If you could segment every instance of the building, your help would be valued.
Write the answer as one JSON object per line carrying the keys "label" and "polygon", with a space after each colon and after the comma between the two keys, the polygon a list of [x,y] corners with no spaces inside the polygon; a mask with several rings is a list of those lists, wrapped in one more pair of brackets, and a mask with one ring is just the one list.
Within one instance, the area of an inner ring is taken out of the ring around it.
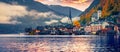
{"label": "building", "polygon": [[94,13],[93,14],[91,18],[91,22],[94,22],[98,20],[97,17],[97,13],[96,12]]}
{"label": "building", "polygon": [[95,25],[93,26],[86,26],[85,28],[85,32],[97,32],[97,31],[102,29],[102,26],[100,25]]}
{"label": "building", "polygon": [[68,22],[69,24],[73,24],[72,20],[72,16],[71,12],[72,14],[70,7],[69,9],[69,15]]}
{"label": "building", "polygon": [[100,10],[98,10],[97,13],[97,19],[99,19],[102,15],[102,11]]}
{"label": "building", "polygon": [[85,28],[86,33],[87,32],[96,32],[100,30],[105,29],[105,27],[109,25],[107,22],[103,21],[101,21],[99,20],[102,15],[102,14],[101,10],[96,11],[98,12],[93,13],[91,18],[91,22],[88,27],[87,25]]}
{"label": "building", "polygon": [[96,11],[98,12],[93,13],[92,17],[91,18],[91,22],[93,22],[98,21],[101,16],[102,16],[101,10]]}

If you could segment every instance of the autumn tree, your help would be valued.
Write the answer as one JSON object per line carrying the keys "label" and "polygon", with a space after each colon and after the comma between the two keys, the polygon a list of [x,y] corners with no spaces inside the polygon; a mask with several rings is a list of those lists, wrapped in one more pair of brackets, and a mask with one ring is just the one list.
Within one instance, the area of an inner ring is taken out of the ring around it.
{"label": "autumn tree", "polygon": [[74,20],[76,21],[73,21],[74,26],[79,27],[81,26],[79,21],[78,20]]}

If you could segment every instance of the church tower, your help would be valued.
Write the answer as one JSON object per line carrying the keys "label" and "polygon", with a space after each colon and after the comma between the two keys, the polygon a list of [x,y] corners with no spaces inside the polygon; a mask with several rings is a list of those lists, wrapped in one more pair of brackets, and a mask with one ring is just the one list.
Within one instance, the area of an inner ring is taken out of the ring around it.
{"label": "church tower", "polygon": [[99,10],[97,12],[98,17],[97,15],[97,19],[98,21],[101,16],[103,14],[101,12],[103,11]]}
{"label": "church tower", "polygon": [[68,21],[69,24],[73,24],[72,19],[71,9],[69,7],[69,15],[68,18],[69,16]]}

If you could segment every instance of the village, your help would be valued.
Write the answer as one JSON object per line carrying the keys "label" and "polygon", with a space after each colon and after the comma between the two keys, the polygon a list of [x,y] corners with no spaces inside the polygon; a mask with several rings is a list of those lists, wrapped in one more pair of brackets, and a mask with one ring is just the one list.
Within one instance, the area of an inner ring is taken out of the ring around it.
{"label": "village", "polygon": [[93,13],[93,15],[91,17],[91,22],[88,22],[90,23],[83,26],[78,22],[80,21],[75,21],[73,22],[71,18],[71,10],[69,13],[70,16],[69,17],[68,23],[69,22],[68,24],[52,25],[40,26],[38,26],[34,29],[30,27],[25,29],[26,34],[31,35],[105,35],[110,32],[110,35],[112,33],[116,35],[119,34],[120,34],[119,31],[120,33],[120,13],[119,12],[113,13],[114,14],[109,17],[107,17],[104,19],[99,18],[101,17],[101,12],[102,14],[101,10],[96,11],[98,12]]}

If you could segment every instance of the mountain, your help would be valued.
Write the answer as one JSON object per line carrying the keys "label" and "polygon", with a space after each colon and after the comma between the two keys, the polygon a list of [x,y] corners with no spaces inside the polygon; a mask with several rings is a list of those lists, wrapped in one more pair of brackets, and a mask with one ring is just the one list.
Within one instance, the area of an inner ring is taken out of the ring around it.
{"label": "mountain", "polygon": [[[52,21],[58,20],[59,22],[62,18],[59,17],[63,17],[63,18],[67,16],[68,16],[69,12],[68,14],[68,8],[70,8],[72,12],[73,15],[71,16],[73,17],[77,16],[81,14],[81,11],[78,10],[70,7],[65,7],[57,5],[53,5],[51,6],[45,5],[39,2],[37,2],[33,0],[0,0],[0,3],[4,3],[11,4],[8,6],[17,5],[23,6],[27,7],[27,11],[29,12],[33,11],[34,12],[35,10],[35,15],[38,13],[43,16],[44,16],[46,17],[40,17],[42,16],[39,17],[38,15],[38,18],[35,18],[35,16],[31,16],[27,15],[19,17],[20,16],[15,16],[15,18],[10,20],[13,20],[21,22],[21,24],[0,24],[0,34],[3,34],[16,33],[24,32],[24,29],[27,27],[34,27],[35,28],[37,26],[42,25],[46,25],[45,22],[47,21],[48,22],[54,20]],[[32,14],[34,14],[33,12]],[[45,16],[47,15],[47,17]],[[60,10],[61,9],[63,10]],[[51,12],[53,13],[50,13]]]}
{"label": "mountain", "polygon": [[82,15],[81,13],[80,16],[87,13],[89,11],[94,7],[95,7],[99,4],[100,0],[94,0],[88,8],[83,12],[82,11]]}
{"label": "mountain", "polygon": [[0,34],[13,34],[17,33],[24,32],[24,29],[25,27],[21,25],[17,25],[9,24],[0,24]]}
{"label": "mountain", "polygon": [[[68,11],[69,13],[68,8],[72,8],[70,9],[73,10],[73,17],[78,16],[78,13],[80,15],[82,11],[69,7],[65,7],[57,5],[50,5],[52,6],[45,5],[39,2],[37,2],[33,0],[0,0],[0,2],[3,2],[11,4],[15,4],[22,5],[28,7],[27,9],[29,10],[33,10],[33,9],[38,11],[39,12],[46,12],[51,11],[58,15],[61,15],[68,16]],[[61,9],[62,9],[62,10],[61,11]],[[62,11],[64,12],[61,12]],[[75,12],[74,13],[74,11],[75,11]],[[76,14],[77,14],[77,15],[76,16]]]}
{"label": "mountain", "polygon": [[[71,9],[72,15],[72,17],[80,16],[79,15],[83,12],[74,8],[66,7],[65,7],[58,5],[51,5],[49,6],[48,7],[56,12],[59,12],[63,14],[69,16],[69,9]],[[65,12],[63,12],[63,11],[64,11]],[[62,11],[62,12],[61,12],[61,11]]]}
{"label": "mountain", "polygon": [[81,18],[80,21],[82,23],[89,23],[91,19],[90,18],[94,12],[98,12],[96,11],[100,9],[102,12],[102,17],[100,18],[105,18],[110,16],[114,14],[112,13],[120,12],[120,0],[94,0],[92,4],[87,8],[89,9],[84,10],[86,11],[82,13],[80,17]]}

